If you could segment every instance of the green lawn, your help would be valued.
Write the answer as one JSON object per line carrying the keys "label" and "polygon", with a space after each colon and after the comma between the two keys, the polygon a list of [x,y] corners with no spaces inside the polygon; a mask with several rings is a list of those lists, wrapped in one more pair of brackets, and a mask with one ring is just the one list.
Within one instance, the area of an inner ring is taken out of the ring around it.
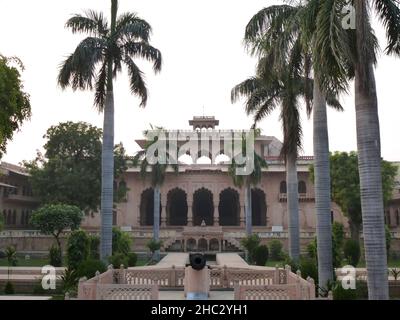
{"label": "green lawn", "polygon": [[[31,258],[30,260],[26,260],[22,258],[20,258],[19,257],[17,266],[28,267],[41,267],[49,264],[49,263],[48,259],[37,259]],[[137,266],[144,266],[148,261],[149,260],[138,259],[137,264]],[[7,259],[3,258],[1,259],[0,260],[0,267],[8,266],[8,264]]]}

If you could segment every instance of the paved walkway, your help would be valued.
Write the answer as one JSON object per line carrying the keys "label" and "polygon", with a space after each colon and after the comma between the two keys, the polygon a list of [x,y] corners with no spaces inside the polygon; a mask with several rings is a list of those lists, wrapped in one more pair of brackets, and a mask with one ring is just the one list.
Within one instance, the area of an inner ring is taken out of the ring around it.
{"label": "paved walkway", "polygon": [[[184,292],[182,291],[159,291],[159,300],[187,300],[184,296]],[[232,291],[210,291],[210,296],[208,300],[233,300],[234,298],[234,292]]]}

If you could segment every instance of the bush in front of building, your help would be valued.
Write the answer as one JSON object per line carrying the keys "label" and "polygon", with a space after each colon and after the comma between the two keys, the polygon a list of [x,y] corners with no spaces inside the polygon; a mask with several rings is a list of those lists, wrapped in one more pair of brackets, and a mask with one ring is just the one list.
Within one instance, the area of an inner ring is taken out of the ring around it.
{"label": "bush in front of building", "polygon": [[274,261],[279,261],[283,260],[284,256],[283,255],[283,246],[282,242],[276,239],[274,239],[270,242],[269,246],[270,258]]}
{"label": "bush in front of building", "polygon": [[125,232],[122,231],[115,227],[114,227],[112,231],[112,252],[113,254],[118,253],[122,253],[126,255],[131,251],[131,247],[132,241],[129,235],[129,233]]}
{"label": "bush in front of building", "polygon": [[345,258],[349,264],[355,267],[358,265],[360,259],[361,253],[360,246],[359,242],[352,239],[347,239],[344,244],[344,250],[343,248]]}
{"label": "bush in front of building", "polygon": [[49,251],[49,264],[54,267],[61,267],[62,265],[62,252],[59,246],[53,244]]}
{"label": "bush in front of building", "polygon": [[88,259],[90,251],[90,240],[86,232],[82,230],[74,230],[68,238],[67,247],[67,258],[68,268],[72,269],[76,269],[80,263]]}
{"label": "bush in front of building", "polygon": [[10,295],[15,293],[14,285],[11,283],[13,282],[7,281],[6,286],[5,284],[4,292],[6,295]]}
{"label": "bush in front of building", "polygon": [[247,250],[248,256],[248,262],[250,263],[254,263],[254,257],[255,251],[260,244],[261,239],[260,238],[257,234],[253,234],[251,235],[246,237],[241,240],[241,243],[243,247]]}
{"label": "bush in front of building", "polygon": [[255,264],[259,266],[265,266],[268,260],[269,252],[268,247],[265,245],[259,245],[254,251],[254,256]]}
{"label": "bush in front of building", "polygon": [[77,269],[76,274],[78,278],[85,277],[89,279],[94,277],[97,271],[101,273],[105,272],[107,268],[105,264],[100,260],[90,259],[88,259],[79,264],[79,265]]}
{"label": "bush in front of building", "polygon": [[89,257],[93,259],[99,259],[100,257],[99,249],[100,245],[100,240],[99,236],[95,235],[90,235],[88,236],[89,240]]}

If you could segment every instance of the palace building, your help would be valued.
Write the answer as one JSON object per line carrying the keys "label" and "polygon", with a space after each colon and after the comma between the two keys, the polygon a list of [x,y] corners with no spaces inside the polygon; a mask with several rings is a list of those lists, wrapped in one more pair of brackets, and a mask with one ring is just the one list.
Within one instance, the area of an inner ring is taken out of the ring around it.
{"label": "palace building", "polygon": [[[200,142],[196,154],[184,155],[179,158],[179,174],[168,172],[165,180],[161,187],[160,222],[160,236],[164,243],[165,249],[209,249],[213,247],[221,250],[227,247],[238,247],[239,240],[245,236],[245,213],[244,209],[245,189],[234,186],[232,178],[228,173],[229,165],[225,162],[230,159],[220,143],[220,148],[209,148],[205,156],[200,144],[205,142]],[[260,135],[255,140],[254,150],[267,161],[268,167],[263,170],[260,183],[252,188],[252,217],[253,231],[259,233],[262,238],[275,237],[286,239],[288,224],[285,165],[279,156],[282,144],[276,137]],[[128,169],[119,183],[128,188],[125,201],[117,205],[113,219],[113,224],[133,233],[138,246],[152,236],[154,196],[154,191],[149,179],[143,179],[137,166]],[[298,174],[299,208],[301,233],[303,239],[312,239],[315,234],[316,222],[314,196],[314,187],[309,177],[309,167],[313,162],[313,156],[299,157],[297,166]],[[213,117],[193,117],[189,122],[192,130],[166,130],[167,134],[217,133],[222,136],[232,134],[234,130],[218,130],[219,121]],[[347,227],[347,221],[336,204],[332,203],[332,220],[342,223]],[[89,229],[98,229],[100,222],[99,214],[85,219],[84,226]],[[146,140],[141,138],[135,142],[144,149]]]}

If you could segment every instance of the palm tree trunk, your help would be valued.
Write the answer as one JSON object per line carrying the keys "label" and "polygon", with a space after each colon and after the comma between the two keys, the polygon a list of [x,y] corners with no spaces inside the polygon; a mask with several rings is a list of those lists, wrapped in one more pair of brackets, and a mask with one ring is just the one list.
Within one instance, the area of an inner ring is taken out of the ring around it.
{"label": "palm tree trunk", "polygon": [[251,236],[252,232],[252,210],[251,191],[251,186],[250,184],[246,184],[245,199],[245,203],[246,223],[246,234],[247,236]]}
{"label": "palm tree trunk", "polygon": [[358,60],[355,66],[355,99],[359,172],[360,178],[360,190],[363,224],[363,229],[366,265],[368,273],[368,285],[369,299],[374,300],[388,299],[388,280],[387,255],[385,241],[384,212],[382,188],[381,165],[380,134],[376,85],[372,60],[369,56],[365,45],[368,29],[368,2],[363,0],[355,0],[356,16],[357,49]]}
{"label": "palm tree trunk", "polygon": [[286,163],[287,185],[287,203],[288,221],[289,243],[289,254],[291,258],[295,261],[299,261],[300,255],[300,251],[299,210],[298,184],[296,159],[296,155],[287,155]]}
{"label": "palm tree trunk", "polygon": [[[160,224],[160,187],[158,184],[154,189],[154,212],[153,233],[153,240],[157,242],[159,242]],[[154,260],[157,261],[159,260],[160,252],[158,249],[154,254]]]}
{"label": "palm tree trunk", "polygon": [[323,94],[320,89],[317,79],[315,77],[314,82],[314,89],[313,98],[314,102],[313,111],[313,133],[314,155],[315,189],[316,224],[317,234],[318,275],[320,287],[326,290],[328,282],[333,280],[332,243],[331,207],[330,182],[329,147],[326,101]]}
{"label": "palm tree trunk", "polygon": [[[114,165],[114,105],[113,82],[113,62],[108,60],[107,89],[104,111],[103,134],[102,157],[102,182],[101,205],[101,215],[100,256],[101,260],[107,263],[108,257],[112,255],[112,234],[113,200]],[[113,33],[115,29],[118,3],[117,0],[112,0],[111,17],[111,29]]]}

